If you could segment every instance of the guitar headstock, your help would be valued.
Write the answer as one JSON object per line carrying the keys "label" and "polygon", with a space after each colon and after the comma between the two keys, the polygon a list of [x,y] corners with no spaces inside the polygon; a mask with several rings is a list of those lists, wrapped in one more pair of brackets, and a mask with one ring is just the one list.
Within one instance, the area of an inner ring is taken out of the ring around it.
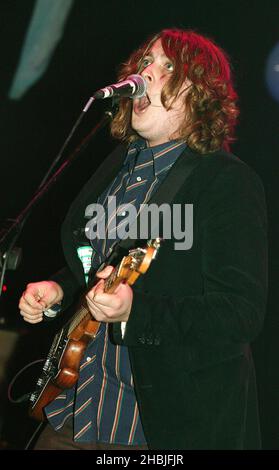
{"label": "guitar headstock", "polygon": [[145,273],[148,269],[152,261],[156,256],[160,246],[160,238],[154,240],[150,240],[147,244],[145,248],[138,248],[130,250],[128,255],[123,257],[119,265],[115,269],[106,281],[106,285],[105,292],[112,292],[114,286],[116,287],[120,282],[127,283],[130,285],[133,285],[140,275]]}

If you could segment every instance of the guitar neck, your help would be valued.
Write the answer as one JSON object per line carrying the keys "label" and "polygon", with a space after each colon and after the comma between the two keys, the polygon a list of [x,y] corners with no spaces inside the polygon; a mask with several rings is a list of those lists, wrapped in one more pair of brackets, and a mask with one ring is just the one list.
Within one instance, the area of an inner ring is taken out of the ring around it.
{"label": "guitar neck", "polygon": [[113,293],[116,289],[118,285],[122,282],[122,278],[118,276],[118,271],[121,263],[119,263],[113,270],[110,275],[106,280],[105,278],[104,288],[104,292],[107,293]]}
{"label": "guitar neck", "polygon": [[[82,297],[78,310],[76,311],[74,315],[69,322],[68,333],[69,337],[75,329],[83,322],[87,322],[90,320],[95,321],[91,314],[87,306],[86,297],[87,293],[91,290],[94,284],[95,278],[93,282]],[[114,268],[114,269],[107,279],[105,279],[104,292],[109,293],[113,293],[118,285],[121,283],[122,279],[118,275],[118,269],[121,263]]]}

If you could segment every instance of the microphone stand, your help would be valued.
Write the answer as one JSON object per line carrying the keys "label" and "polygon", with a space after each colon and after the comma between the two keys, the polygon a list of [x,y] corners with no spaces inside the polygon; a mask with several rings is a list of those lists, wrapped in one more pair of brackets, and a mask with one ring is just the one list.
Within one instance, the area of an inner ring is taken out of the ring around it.
{"label": "microphone stand", "polygon": [[[95,98],[91,97],[74,125],[57,156],[51,165],[35,193],[30,201],[26,206],[13,221],[12,225],[2,235],[0,232],[0,269],[2,269],[0,279],[0,296],[1,298],[6,268],[9,268],[9,256],[13,249],[32,210],[45,195],[64,174],[65,171],[86,148],[91,140],[113,117],[113,111],[106,111],[101,119],[97,124],[90,132],[80,143],[70,155],[55,172],[49,179],[49,176],[55,166],[61,158],[64,151],[71,138],[82,119],[94,100]],[[0,325],[6,322],[0,316]],[[14,261],[13,263],[16,267],[12,268],[15,269],[19,263]]]}

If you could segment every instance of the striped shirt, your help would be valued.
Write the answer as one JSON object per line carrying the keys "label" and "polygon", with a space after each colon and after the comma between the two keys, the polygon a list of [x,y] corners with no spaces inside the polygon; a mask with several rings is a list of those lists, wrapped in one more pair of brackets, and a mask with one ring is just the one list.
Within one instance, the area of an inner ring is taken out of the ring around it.
{"label": "striped shirt", "polygon": [[[49,421],[56,430],[60,429],[68,418],[73,417],[74,427],[74,440],[82,442],[99,442],[124,445],[141,445],[146,443],[141,423],[135,395],[127,347],[112,344],[109,337],[109,324],[101,323],[97,338],[89,345],[81,362],[79,379],[75,387],[60,394],[51,404],[46,407],[46,413]],[[125,213],[125,205],[133,204],[138,214],[141,204],[147,203],[164,179],[170,169],[185,147],[184,143],[173,141],[151,148],[147,148],[144,140],[140,139],[129,147],[122,169],[110,185],[98,199],[98,203],[104,207],[106,219],[105,227],[106,233],[104,238],[96,238],[91,241],[92,249],[92,268],[97,269],[110,253],[117,240],[108,237],[111,229],[121,227]],[[115,196],[116,200],[115,212],[111,211],[109,205],[109,196]],[[84,266],[88,273],[88,251]]]}

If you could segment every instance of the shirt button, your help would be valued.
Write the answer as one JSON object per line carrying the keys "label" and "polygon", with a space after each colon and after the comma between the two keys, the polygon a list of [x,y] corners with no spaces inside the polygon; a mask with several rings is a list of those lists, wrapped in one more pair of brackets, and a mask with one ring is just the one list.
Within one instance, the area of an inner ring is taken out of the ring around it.
{"label": "shirt button", "polygon": [[126,211],[124,211],[120,213],[121,216],[125,216],[126,215]]}
{"label": "shirt button", "polygon": [[87,357],[86,360],[88,362],[92,361],[91,360],[91,357]]}
{"label": "shirt button", "polygon": [[139,175],[136,179],[137,181],[141,181],[142,179]]}

